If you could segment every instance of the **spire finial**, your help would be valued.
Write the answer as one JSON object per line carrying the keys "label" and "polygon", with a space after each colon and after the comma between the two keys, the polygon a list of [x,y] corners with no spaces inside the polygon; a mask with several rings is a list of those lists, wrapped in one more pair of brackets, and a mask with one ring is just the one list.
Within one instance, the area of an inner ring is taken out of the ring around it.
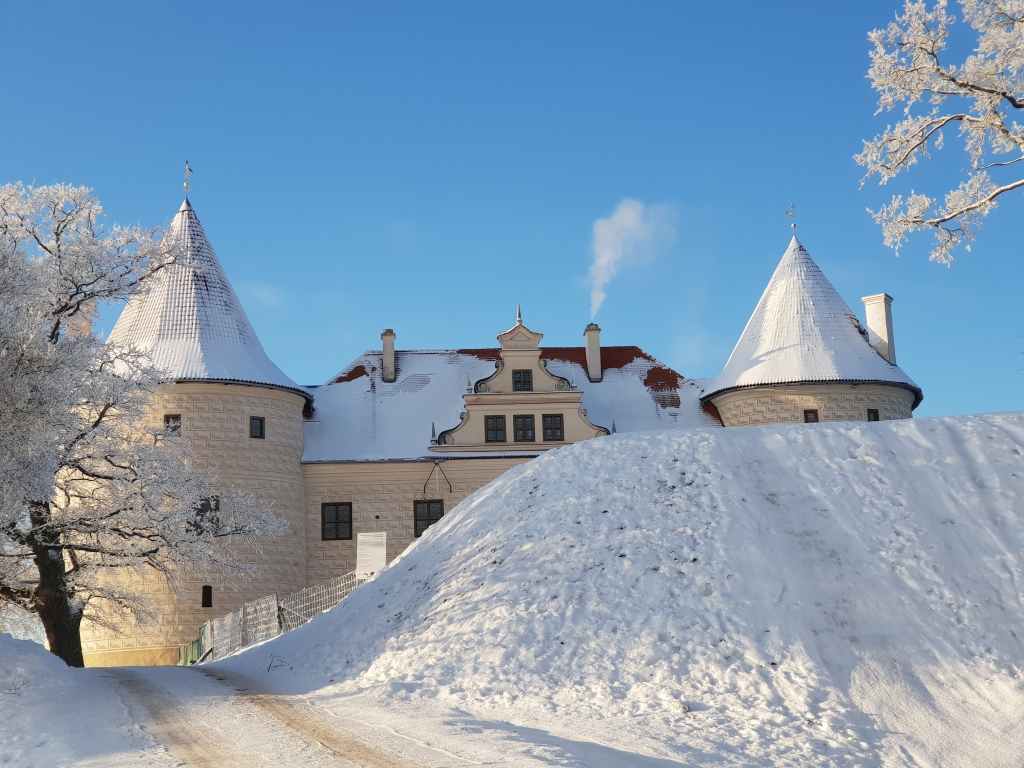
{"label": "spire finial", "polygon": [[185,167],[184,176],[185,180],[184,184],[184,188],[186,199],[190,188],[189,177],[193,172],[189,165],[189,163],[186,159],[185,163]]}
{"label": "spire finial", "polygon": [[521,326],[522,324],[521,305],[517,303],[517,323],[516,321],[517,326]]}
{"label": "spire finial", "polygon": [[795,204],[791,204],[789,208],[784,214],[791,217],[791,227],[794,231],[794,235],[796,229],[795,212]]}

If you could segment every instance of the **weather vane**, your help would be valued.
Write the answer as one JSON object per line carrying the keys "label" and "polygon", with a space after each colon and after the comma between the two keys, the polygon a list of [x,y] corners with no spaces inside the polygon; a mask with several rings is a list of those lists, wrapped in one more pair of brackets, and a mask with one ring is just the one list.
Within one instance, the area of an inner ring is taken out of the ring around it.
{"label": "weather vane", "polygon": [[791,204],[789,208],[784,214],[788,216],[792,219],[791,228],[795,231],[796,227],[795,216],[795,204]]}
{"label": "weather vane", "polygon": [[185,164],[185,169],[184,174],[185,180],[184,185],[184,189],[186,197],[190,189],[189,177],[193,172],[189,165],[188,161],[186,159]]}

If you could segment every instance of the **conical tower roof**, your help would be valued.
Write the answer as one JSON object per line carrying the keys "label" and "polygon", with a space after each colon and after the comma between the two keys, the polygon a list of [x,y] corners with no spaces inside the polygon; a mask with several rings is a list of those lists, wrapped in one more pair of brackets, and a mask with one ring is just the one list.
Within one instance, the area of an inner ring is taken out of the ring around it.
{"label": "conical tower roof", "polygon": [[241,382],[286,388],[307,394],[268,358],[187,198],[173,220],[165,237],[165,243],[181,246],[183,250],[174,264],[157,273],[142,292],[130,300],[111,332],[108,343],[132,347],[150,354],[154,363],[176,381],[204,380]]}
{"label": "conical tower roof", "polygon": [[915,395],[914,408],[922,400],[921,390],[901,369],[882,358],[868,342],[868,333],[794,235],[722,372],[710,382],[703,400],[730,389],[765,385],[822,382],[882,383],[910,389]]}

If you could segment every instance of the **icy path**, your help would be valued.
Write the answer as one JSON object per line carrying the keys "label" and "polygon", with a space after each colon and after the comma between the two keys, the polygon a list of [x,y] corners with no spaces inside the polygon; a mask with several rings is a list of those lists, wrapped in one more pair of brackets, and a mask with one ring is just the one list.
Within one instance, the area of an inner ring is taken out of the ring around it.
{"label": "icy path", "polygon": [[414,764],[365,744],[338,726],[331,714],[310,705],[300,697],[272,696],[253,692],[244,678],[216,678],[199,670],[170,667],[141,667],[103,670],[134,720],[166,750],[166,754],[139,754],[137,765],[185,765],[215,768],[234,766],[281,766],[365,768],[416,768]]}

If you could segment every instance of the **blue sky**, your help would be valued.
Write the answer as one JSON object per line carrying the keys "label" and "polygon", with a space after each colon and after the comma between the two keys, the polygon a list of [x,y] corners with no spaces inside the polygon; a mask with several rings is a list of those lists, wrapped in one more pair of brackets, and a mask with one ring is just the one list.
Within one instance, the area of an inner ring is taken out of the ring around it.
{"label": "blue sky", "polygon": [[1024,314],[1020,297],[1024,265],[1012,228],[1022,213],[1020,195],[1003,201],[970,253],[961,251],[950,269],[928,262],[929,236],[921,236],[895,258],[866,210],[912,188],[936,195],[954,184],[946,175],[965,164],[955,141],[934,161],[886,188],[866,184],[852,156],[894,116],[874,116],[875,100],[867,80],[867,31],[894,18],[898,3],[748,2],[724,15],[718,4],[671,2],[206,3],[0,2],[0,13],[7,119],[0,121],[0,181],[67,182],[93,187],[113,222],[164,225],[180,204],[183,160],[193,167],[191,200],[271,358],[299,383],[321,383],[365,349],[379,348],[382,328],[395,328],[398,349],[493,346],[522,302],[525,324],[545,334],[544,345],[579,345],[591,312],[588,276],[594,220],[609,216],[626,197],[667,211],[676,234],[614,276],[597,317],[604,344],[636,344],[691,378],[714,376],[721,369],[790,238],[786,208],[795,203],[801,240],[852,309],[864,316],[859,297],[884,291],[892,294],[898,362],[925,390],[918,416],[1022,408]]}

